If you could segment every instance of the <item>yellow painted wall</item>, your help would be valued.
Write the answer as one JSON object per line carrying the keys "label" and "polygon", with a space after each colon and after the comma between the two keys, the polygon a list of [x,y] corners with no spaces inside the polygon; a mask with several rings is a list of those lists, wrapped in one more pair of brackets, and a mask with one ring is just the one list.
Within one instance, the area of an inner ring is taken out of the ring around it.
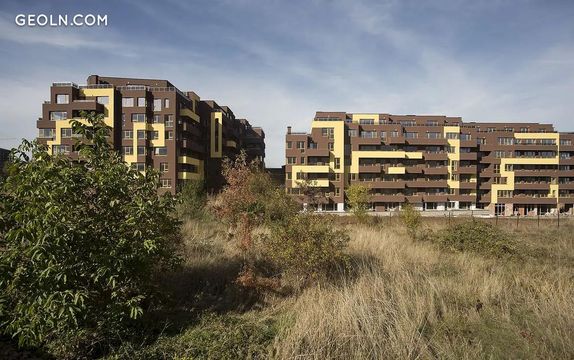
{"label": "yellow painted wall", "polygon": [[[211,134],[210,149],[210,153],[212,158],[222,158],[222,136],[223,120],[221,112],[211,112]],[[219,125],[218,134],[218,151],[215,150],[215,139],[216,123],[220,124]]]}

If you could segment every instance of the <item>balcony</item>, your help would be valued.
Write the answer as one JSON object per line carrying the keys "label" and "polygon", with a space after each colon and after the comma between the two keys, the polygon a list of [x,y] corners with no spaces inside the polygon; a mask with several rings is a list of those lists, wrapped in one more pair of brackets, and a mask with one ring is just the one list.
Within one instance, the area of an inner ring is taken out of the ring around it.
{"label": "balcony", "polygon": [[359,173],[381,173],[381,164],[379,163],[380,164],[363,165],[359,165]]}
{"label": "balcony", "polygon": [[459,155],[459,159],[462,161],[463,160],[477,160],[477,154],[476,152],[462,153],[462,151]]}
{"label": "balcony", "polygon": [[423,200],[426,202],[446,202],[447,200],[447,194],[426,194],[428,195],[423,195]]}
{"label": "balcony", "polygon": [[427,180],[421,179],[423,180],[410,180],[406,181],[406,186],[409,188],[446,188],[448,187],[447,180]]}
{"label": "balcony", "polygon": [[475,165],[471,166],[460,166],[453,172],[456,174],[476,174],[477,172],[477,166]]}
{"label": "balcony", "polygon": [[549,191],[550,189],[550,183],[546,182],[516,182],[514,185],[514,189],[517,190],[544,190]]}
{"label": "balcony", "polygon": [[478,183],[476,182],[465,182],[461,181],[460,183],[459,181],[459,188],[462,189],[476,189],[478,185]]}
{"label": "balcony", "polygon": [[426,175],[444,175],[448,174],[448,170],[447,166],[438,166],[436,167],[428,167],[423,169],[423,173]]}
{"label": "balcony", "polygon": [[406,173],[411,174],[422,174],[424,169],[424,164],[419,164],[421,165],[406,166]]}
{"label": "balcony", "polygon": [[430,152],[424,152],[423,155],[424,159],[427,160],[445,161],[448,160],[448,154],[445,152],[432,153]]}
{"label": "balcony", "polygon": [[371,195],[371,201],[374,202],[404,202],[406,197],[402,194],[389,195],[385,194],[374,194],[376,195]]}

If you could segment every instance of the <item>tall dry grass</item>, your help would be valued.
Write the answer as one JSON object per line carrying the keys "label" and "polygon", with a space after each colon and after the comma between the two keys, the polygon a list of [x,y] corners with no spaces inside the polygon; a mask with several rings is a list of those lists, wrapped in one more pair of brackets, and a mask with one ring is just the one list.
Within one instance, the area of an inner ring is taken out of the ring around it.
{"label": "tall dry grass", "polygon": [[[457,359],[496,358],[528,358],[563,359],[574,358],[574,273],[573,224],[564,222],[559,230],[546,223],[540,229],[533,221],[520,223],[518,228],[506,227],[523,245],[524,256],[502,260],[473,254],[444,252],[431,243],[413,242],[399,225],[377,227],[349,226],[352,239],[349,250],[353,259],[353,276],[343,276],[338,281],[309,288],[299,296],[275,305],[290,315],[273,344],[273,356],[282,359],[371,359],[390,358],[413,359],[442,358]],[[425,225],[434,229],[444,227],[445,219],[425,219]]]}

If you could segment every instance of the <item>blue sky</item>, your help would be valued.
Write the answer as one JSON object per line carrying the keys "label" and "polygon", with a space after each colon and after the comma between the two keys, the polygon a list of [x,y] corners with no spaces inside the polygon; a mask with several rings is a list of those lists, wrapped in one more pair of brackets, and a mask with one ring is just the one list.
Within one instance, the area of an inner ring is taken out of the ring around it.
{"label": "blue sky", "polygon": [[[173,0],[152,2],[130,0],[116,1],[3,1],[0,5],[0,104],[1,110],[0,147],[16,146],[21,138],[33,138],[36,134],[35,123],[41,112],[41,103],[49,97],[49,85],[56,80],[83,83],[89,74],[168,79],[182,90],[193,90],[204,99],[214,99],[222,105],[229,105],[238,117],[247,117],[252,124],[263,126],[267,136],[267,165],[280,166],[284,160],[284,134],[289,124],[297,131],[307,131],[315,111],[379,112],[402,114],[440,114],[463,117],[464,121],[495,121],[506,122],[533,121],[554,123],[559,131],[574,131],[574,1],[465,1],[461,0],[423,1],[310,0],[306,1],[243,0],[179,1]],[[15,25],[14,17],[18,14],[108,14],[108,26],[87,28],[22,28]]]}

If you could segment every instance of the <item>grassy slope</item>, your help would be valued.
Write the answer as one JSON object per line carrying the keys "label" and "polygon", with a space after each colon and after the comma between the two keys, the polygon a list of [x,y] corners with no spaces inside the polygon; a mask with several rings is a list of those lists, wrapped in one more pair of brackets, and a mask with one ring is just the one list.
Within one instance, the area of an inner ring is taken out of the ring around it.
{"label": "grassy slope", "polygon": [[[179,273],[167,276],[164,282],[166,287],[177,290],[171,307],[150,322],[162,329],[161,336],[150,336],[147,342],[125,344],[115,352],[118,358],[199,358],[228,359],[273,357],[306,359],[437,358],[574,358],[574,234],[574,224],[564,222],[559,231],[553,227],[524,222],[516,229],[511,222],[499,226],[509,229],[522,244],[520,257],[500,259],[484,257],[475,254],[446,252],[427,242],[412,242],[396,221],[375,226],[348,225],[352,239],[349,250],[352,257],[352,270],[331,281],[316,285],[288,298],[267,297],[262,299],[235,286],[233,280],[239,269],[238,257],[223,231],[213,224],[186,223],[186,268]],[[425,226],[436,229],[442,227],[445,220],[425,219]],[[479,313],[476,309],[477,299],[484,305]]]}

